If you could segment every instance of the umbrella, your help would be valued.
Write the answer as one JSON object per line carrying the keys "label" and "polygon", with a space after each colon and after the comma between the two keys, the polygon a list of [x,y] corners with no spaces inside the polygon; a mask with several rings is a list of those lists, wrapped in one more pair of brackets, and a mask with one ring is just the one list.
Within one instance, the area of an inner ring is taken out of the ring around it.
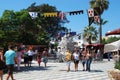
{"label": "umbrella", "polygon": [[120,28],[115,30],[114,30],[106,33],[106,36],[111,35],[120,35]]}

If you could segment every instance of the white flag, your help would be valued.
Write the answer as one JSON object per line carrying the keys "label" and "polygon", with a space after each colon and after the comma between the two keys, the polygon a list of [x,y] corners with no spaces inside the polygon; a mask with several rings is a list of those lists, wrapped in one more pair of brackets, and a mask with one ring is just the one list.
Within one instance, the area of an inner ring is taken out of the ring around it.
{"label": "white flag", "polygon": [[88,17],[94,17],[94,10],[93,9],[89,9],[88,12]]}
{"label": "white flag", "polygon": [[38,16],[38,12],[29,12],[29,15],[33,18],[39,17]]}

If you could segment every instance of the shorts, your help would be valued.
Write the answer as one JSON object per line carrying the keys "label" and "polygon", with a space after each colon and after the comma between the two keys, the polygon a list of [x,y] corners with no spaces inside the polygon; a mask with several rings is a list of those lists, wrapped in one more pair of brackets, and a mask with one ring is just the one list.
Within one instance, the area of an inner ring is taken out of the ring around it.
{"label": "shorts", "polygon": [[33,56],[28,56],[28,60],[31,61],[33,60]]}
{"label": "shorts", "polygon": [[24,57],[24,63],[28,63],[28,57]]}
{"label": "shorts", "polygon": [[82,60],[82,61],[83,66],[86,62],[85,60]]}
{"label": "shorts", "polygon": [[77,64],[79,63],[79,60],[74,60],[74,63]]}
{"label": "shorts", "polygon": [[71,61],[67,61],[66,64],[69,68],[69,65],[70,67]]}
{"label": "shorts", "polygon": [[41,58],[42,60],[42,62],[47,63],[48,61],[48,59],[44,57],[45,58]]}
{"label": "shorts", "polygon": [[13,74],[14,68],[14,64],[9,64],[11,65],[7,65],[8,70],[8,74]]}

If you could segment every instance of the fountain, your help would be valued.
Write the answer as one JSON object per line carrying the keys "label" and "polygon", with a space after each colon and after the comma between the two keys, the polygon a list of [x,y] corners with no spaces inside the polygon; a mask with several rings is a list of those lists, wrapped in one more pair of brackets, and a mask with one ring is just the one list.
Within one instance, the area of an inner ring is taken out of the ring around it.
{"label": "fountain", "polygon": [[70,34],[65,34],[67,35],[64,35],[58,45],[61,49],[62,54],[66,54],[65,53],[68,48],[72,53],[74,50],[74,45],[73,36],[70,36]]}

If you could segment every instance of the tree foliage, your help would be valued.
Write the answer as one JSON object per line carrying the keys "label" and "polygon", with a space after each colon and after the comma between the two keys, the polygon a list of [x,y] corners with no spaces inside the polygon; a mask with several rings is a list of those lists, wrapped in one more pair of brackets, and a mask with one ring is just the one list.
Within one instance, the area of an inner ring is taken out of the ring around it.
{"label": "tree foliage", "polygon": [[110,37],[106,38],[108,39],[103,39],[103,43],[106,44],[117,41],[118,40],[120,40],[120,37],[113,36],[115,37],[112,36]]}
{"label": "tree foliage", "polygon": [[56,7],[48,5],[48,4],[37,5],[34,3],[30,5],[27,9],[23,9],[19,11],[16,12],[12,10],[5,10],[3,13],[3,14],[0,19],[0,39],[3,44],[0,45],[7,45],[9,43],[17,43],[30,44],[28,45],[33,44],[39,44],[39,45],[41,44],[48,45],[51,37],[56,37],[56,34],[61,31],[66,31],[64,30],[68,29],[60,25],[60,21],[61,22],[59,18],[57,17],[45,17],[41,14],[36,18],[32,19],[30,15],[29,16],[29,11],[32,11],[40,13],[49,12],[57,12],[57,11]]}
{"label": "tree foliage", "polygon": [[109,1],[107,0],[91,0],[90,2],[91,8],[93,8],[96,12],[98,15],[104,14],[103,13],[105,9],[106,11],[109,7]]}
{"label": "tree foliage", "polygon": [[84,28],[83,37],[83,38],[87,40],[90,45],[92,42],[92,41],[96,41],[98,36],[97,35],[98,33],[95,27],[91,26],[88,26]]}
{"label": "tree foliage", "polygon": [[100,24],[99,29],[99,43],[102,43],[102,27],[103,23],[101,22],[102,20],[101,16],[105,10],[107,10],[109,7],[109,1],[107,0],[91,0],[90,3],[91,8],[93,8],[95,12],[94,15],[99,15],[100,19],[100,21],[99,26]]}

